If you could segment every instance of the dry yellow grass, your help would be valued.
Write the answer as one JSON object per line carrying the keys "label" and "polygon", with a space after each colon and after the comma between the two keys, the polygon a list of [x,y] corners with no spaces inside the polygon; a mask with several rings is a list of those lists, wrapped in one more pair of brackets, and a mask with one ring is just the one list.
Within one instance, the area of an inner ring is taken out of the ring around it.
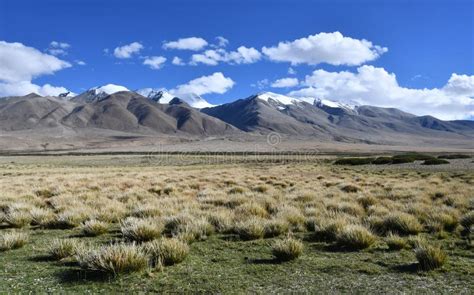
{"label": "dry yellow grass", "polygon": [[[203,165],[178,167],[168,166],[78,167],[39,165],[3,167],[14,175],[0,178],[0,223],[5,227],[79,228],[86,237],[106,233],[109,227],[120,228],[125,244],[90,250],[87,254],[79,255],[84,267],[90,269],[106,268],[115,255],[131,265],[113,265],[108,271],[115,273],[143,268],[146,260],[141,252],[142,243],[163,237],[172,238],[173,247],[203,239],[215,233],[234,233],[243,240],[259,239],[309,231],[318,238],[343,247],[360,250],[385,240],[391,249],[405,249],[405,240],[397,235],[417,235],[422,232],[430,234],[471,230],[474,188],[471,174],[460,177],[451,177],[440,173],[392,172],[388,173],[363,170],[354,170],[326,165],[298,164],[260,166],[256,165]],[[55,245],[59,247],[72,245]]]}

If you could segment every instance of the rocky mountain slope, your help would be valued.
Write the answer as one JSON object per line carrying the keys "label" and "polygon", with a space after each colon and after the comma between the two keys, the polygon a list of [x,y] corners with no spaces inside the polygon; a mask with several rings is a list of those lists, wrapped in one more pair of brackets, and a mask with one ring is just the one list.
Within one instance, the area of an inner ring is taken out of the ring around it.
{"label": "rocky mountain slope", "polygon": [[337,141],[359,141],[383,143],[389,143],[405,137],[415,136],[420,137],[441,137],[455,139],[463,139],[474,138],[474,125],[472,121],[443,121],[430,116],[419,117],[393,108],[383,108],[371,106],[353,106],[330,101],[311,98],[294,98],[272,93],[263,93],[215,107],[202,109],[203,112],[231,124],[244,131],[264,132],[276,132],[284,134],[312,136],[322,138],[327,138]]}
{"label": "rocky mountain slope", "polygon": [[19,97],[9,97],[0,99],[0,130],[2,134],[15,137],[17,133],[50,136],[60,138],[66,134],[106,134],[126,138],[133,136],[171,136],[185,139],[213,137],[232,138],[253,138],[273,132],[294,139],[309,138],[317,141],[380,144],[388,145],[424,143],[435,145],[440,142],[455,145],[459,142],[465,143],[474,142],[474,121],[443,121],[430,116],[417,116],[392,108],[351,105],[325,100],[312,98],[295,98],[268,92],[255,95],[217,106],[197,109],[195,102],[202,103],[197,96],[194,100],[177,98],[168,93],[151,89],[136,92],[125,90],[124,86],[110,85],[94,88],[74,97],[42,97],[35,94]]}

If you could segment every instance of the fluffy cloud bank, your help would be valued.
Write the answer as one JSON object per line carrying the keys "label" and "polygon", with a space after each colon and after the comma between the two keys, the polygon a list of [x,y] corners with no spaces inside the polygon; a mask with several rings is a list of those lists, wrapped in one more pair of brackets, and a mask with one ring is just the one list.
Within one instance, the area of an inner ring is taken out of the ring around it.
{"label": "fluffy cloud bank", "polygon": [[431,115],[445,120],[470,118],[474,116],[474,76],[452,74],[446,85],[442,88],[424,89],[416,89],[401,87],[398,83],[395,74],[387,72],[386,69],[365,65],[358,68],[356,73],[346,71],[336,72],[330,72],[323,70],[316,70],[310,75],[306,76],[304,83],[306,87],[289,93],[294,96],[309,96],[339,101],[349,103],[365,104],[384,107],[395,107],[417,115]]}
{"label": "fluffy cloud bank", "polygon": [[373,43],[364,39],[361,40],[343,36],[340,32],[334,32],[332,33],[321,33],[302,38],[289,42],[280,42],[277,46],[269,47],[263,47],[262,51],[270,60],[280,62],[289,62],[294,65],[299,64],[307,64],[314,65],[324,63],[335,65],[360,65],[366,62],[374,60],[387,51],[387,48],[371,44]]}
{"label": "fluffy cloud bank", "polygon": [[296,78],[281,78],[283,79],[278,79],[271,84],[271,87],[276,88],[285,88],[297,86],[299,83],[298,79]]}
{"label": "fluffy cloud bank", "polygon": [[181,95],[186,95],[190,93],[194,93],[198,95],[203,95],[213,93],[222,94],[226,92],[234,86],[235,82],[230,78],[226,77],[220,72],[216,72],[211,75],[204,76],[194,79],[185,84],[180,85],[173,89],[169,92],[179,97]]}
{"label": "fluffy cloud bank", "polygon": [[8,82],[23,81],[31,81],[32,79],[41,75],[52,74],[57,71],[66,68],[71,67],[71,64],[65,61],[61,60],[54,56],[43,53],[34,48],[25,46],[20,43],[8,43],[4,41],[0,41],[0,80]]}
{"label": "fluffy cloud bank", "polygon": [[202,38],[196,37],[190,37],[188,38],[182,38],[175,41],[166,42],[163,44],[163,48],[165,49],[169,49],[188,50],[197,51],[202,49],[208,45],[208,42]]}
{"label": "fluffy cloud bank", "polygon": [[41,86],[32,83],[31,80],[42,75],[47,75],[66,68],[71,67],[71,64],[56,57],[48,54],[43,53],[34,48],[26,46],[20,43],[10,43],[0,40],[0,97],[16,95],[24,95],[35,92],[41,95],[56,95],[67,90],[62,87],[55,87],[48,84]]}
{"label": "fluffy cloud bank", "polygon": [[220,61],[232,64],[249,64],[257,62],[261,57],[261,53],[254,48],[248,48],[244,46],[241,46],[235,51],[228,52],[223,48],[207,50],[200,54],[192,54],[190,65],[196,65],[200,63],[208,65],[218,65]]}
{"label": "fluffy cloud bank", "polygon": [[67,88],[61,87],[56,87],[49,84],[46,84],[42,86],[34,84],[29,81],[20,81],[18,82],[8,83],[4,83],[0,82],[0,97],[9,96],[21,96],[26,95],[30,93],[34,93],[38,94],[42,96],[58,96],[59,94],[68,92]]}
{"label": "fluffy cloud bank", "polygon": [[162,68],[163,64],[165,63],[167,59],[165,57],[161,56],[153,56],[151,57],[147,57],[142,64],[147,65],[152,69],[158,69]]}
{"label": "fluffy cloud bank", "polygon": [[141,43],[137,42],[133,42],[133,43],[119,47],[115,48],[114,51],[114,55],[116,58],[125,59],[133,57],[131,56],[138,53],[143,49],[143,45]]}

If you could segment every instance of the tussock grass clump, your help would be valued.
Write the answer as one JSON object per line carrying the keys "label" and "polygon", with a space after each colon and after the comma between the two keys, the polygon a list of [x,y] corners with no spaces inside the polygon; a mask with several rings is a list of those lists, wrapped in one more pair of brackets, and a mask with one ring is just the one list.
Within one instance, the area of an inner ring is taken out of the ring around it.
{"label": "tussock grass clump", "polygon": [[460,218],[460,223],[463,228],[468,229],[474,225],[474,211],[471,211],[467,213]]}
{"label": "tussock grass clump", "polygon": [[57,195],[57,192],[54,191],[50,189],[40,189],[35,191],[35,195],[42,198],[49,198],[53,197]]}
{"label": "tussock grass clump", "polygon": [[221,233],[225,233],[232,229],[232,218],[230,212],[211,212],[207,217],[207,219],[212,226],[214,226],[215,231]]}
{"label": "tussock grass clump", "polygon": [[148,205],[139,205],[135,208],[133,209],[131,215],[137,217],[141,218],[156,217],[161,216],[162,212],[162,209],[156,205],[146,204]]}
{"label": "tussock grass clump", "polygon": [[264,225],[265,221],[263,219],[257,218],[253,217],[255,218],[250,218],[244,221],[238,222],[235,226],[234,230],[239,236],[242,240],[252,240],[259,239],[264,237]]}
{"label": "tussock grass clump", "polygon": [[214,231],[214,227],[205,219],[200,218],[195,220],[191,223],[186,224],[180,227],[177,232],[173,235],[180,239],[189,243],[198,240],[205,240],[208,236],[212,235]]}
{"label": "tussock grass clump", "polygon": [[246,190],[242,187],[238,186],[231,188],[228,193],[231,194],[243,194],[245,191]]}
{"label": "tussock grass clump", "polygon": [[370,207],[375,205],[377,203],[377,199],[373,196],[369,195],[363,195],[365,196],[360,196],[356,199],[359,204],[366,210]]}
{"label": "tussock grass clump", "polygon": [[92,249],[80,252],[76,257],[79,264],[83,269],[88,270],[101,272],[116,275],[123,273],[127,273],[141,271],[147,268],[149,264],[148,258],[143,249],[135,244],[131,244],[119,243],[120,244],[115,244],[103,246],[97,249]]}
{"label": "tussock grass clump", "polygon": [[49,247],[48,249],[48,253],[51,258],[57,260],[61,260],[65,258],[72,257],[78,254],[85,249],[85,245],[80,241],[76,239],[55,239]]}
{"label": "tussock grass clump", "polygon": [[165,238],[167,239],[156,240],[146,244],[145,247],[145,252],[150,256],[151,264],[155,267],[163,265],[167,266],[179,263],[183,261],[187,256],[189,252],[189,246],[185,243],[178,239],[174,238]]}
{"label": "tussock grass clump", "polygon": [[385,239],[385,241],[390,250],[394,250],[392,251],[398,250],[411,248],[407,240],[395,234],[389,233],[389,234]]}
{"label": "tussock grass clump", "polygon": [[382,234],[386,234],[392,232],[401,235],[419,234],[423,228],[419,221],[412,215],[406,213],[400,212],[390,214],[384,218],[379,222],[375,222],[371,224],[375,231]]}
{"label": "tussock grass clump", "polygon": [[35,207],[29,211],[32,220],[31,223],[33,225],[38,225],[42,226],[47,224],[54,220],[55,216],[53,212],[51,210]]}
{"label": "tussock grass clump", "polygon": [[346,184],[348,185],[343,185],[341,188],[342,191],[348,193],[355,193],[361,190],[360,189],[358,186],[351,184]]}
{"label": "tussock grass clump", "polygon": [[339,234],[349,223],[346,218],[340,217],[333,218],[321,220],[314,225],[315,230],[315,238],[319,240],[334,241]]}
{"label": "tussock grass clump", "polygon": [[262,185],[258,185],[252,188],[253,191],[260,193],[264,193],[268,191],[270,187],[268,185],[260,184]]}
{"label": "tussock grass clump", "polygon": [[332,211],[345,213],[354,216],[361,216],[364,214],[364,210],[358,203],[352,202],[339,202],[335,204],[329,204],[327,207],[328,210]]}
{"label": "tussock grass clump", "polygon": [[44,225],[48,228],[65,229],[69,229],[74,228],[79,226],[84,222],[89,219],[90,215],[91,212],[75,211],[68,211],[60,213],[54,220],[53,220]]}
{"label": "tussock grass clump", "polygon": [[259,204],[254,202],[248,202],[240,206],[235,209],[235,214],[238,215],[248,216],[253,215],[255,216],[264,218],[268,216],[268,212]]}
{"label": "tussock grass clump", "polygon": [[89,220],[84,223],[81,228],[81,231],[84,236],[88,236],[92,237],[101,235],[107,233],[108,229],[109,229],[109,225],[108,223],[96,220]]}
{"label": "tussock grass clump", "polygon": [[271,237],[276,237],[286,233],[289,231],[289,224],[287,221],[280,219],[273,219],[265,222],[264,229],[264,237],[268,238]]}
{"label": "tussock grass clump", "polygon": [[214,232],[214,228],[212,224],[208,222],[206,218],[197,217],[197,218],[185,213],[178,215],[167,218],[165,222],[165,232],[169,235],[177,237],[185,241],[190,243],[196,240],[204,240]]}
{"label": "tussock grass clump", "polygon": [[131,217],[124,220],[121,224],[121,231],[124,238],[131,241],[142,242],[149,241],[160,237],[165,226],[160,222],[156,220],[152,219],[142,219]]}
{"label": "tussock grass clump", "polygon": [[342,247],[355,250],[358,250],[367,248],[374,244],[377,238],[366,228],[360,225],[349,225],[345,227],[337,234],[336,239],[337,244]]}
{"label": "tussock grass clump", "polygon": [[29,212],[21,210],[12,210],[5,215],[4,220],[9,226],[16,228],[20,228],[28,226],[32,222],[32,218]]}
{"label": "tussock grass clump", "polygon": [[28,236],[26,233],[18,232],[6,232],[0,234],[0,252],[9,250],[16,249],[23,247],[28,241]]}
{"label": "tussock grass clump", "polygon": [[415,255],[419,263],[421,269],[427,271],[439,268],[445,263],[447,259],[447,255],[440,247],[429,245],[424,242],[420,242],[415,249]]}
{"label": "tussock grass clump", "polygon": [[293,230],[297,230],[297,231],[301,230],[305,228],[306,218],[301,211],[301,210],[296,207],[289,205],[284,205],[280,207],[278,207],[276,217],[280,219],[285,220],[291,225],[292,229]]}
{"label": "tussock grass clump", "polygon": [[280,261],[288,261],[293,260],[299,257],[303,253],[304,246],[302,242],[293,238],[289,237],[287,238],[275,241],[272,246],[272,254]]}
{"label": "tussock grass clump", "polygon": [[455,230],[459,223],[459,216],[455,214],[451,213],[452,214],[444,213],[435,213],[429,218],[436,221],[441,225],[441,229],[446,231],[451,232]]}

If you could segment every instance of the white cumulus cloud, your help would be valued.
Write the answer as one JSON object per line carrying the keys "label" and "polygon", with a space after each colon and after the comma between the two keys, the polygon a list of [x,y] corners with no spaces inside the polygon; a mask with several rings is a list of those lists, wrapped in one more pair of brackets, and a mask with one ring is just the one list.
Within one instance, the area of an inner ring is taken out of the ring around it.
{"label": "white cumulus cloud", "polygon": [[308,96],[339,101],[347,103],[353,103],[386,107],[394,107],[418,115],[431,115],[441,119],[466,119],[474,116],[474,76],[453,74],[444,87],[428,89],[416,89],[403,87],[399,85],[395,74],[388,72],[383,68],[365,65],[358,68],[356,73],[347,71],[331,72],[319,69],[314,71],[311,75],[306,76],[304,83],[306,87],[289,93],[294,96]]}
{"label": "white cumulus cloud", "polygon": [[459,75],[455,73],[454,72],[448,81],[448,82],[443,88],[444,91],[454,94],[470,96],[470,97],[474,97],[474,74],[473,76],[463,75]]}
{"label": "white cumulus cloud", "polygon": [[0,97],[16,95],[25,95],[34,92],[43,95],[56,95],[62,92],[68,92],[64,87],[56,87],[46,84],[42,86],[31,83],[34,78],[44,75],[52,74],[57,71],[70,67],[71,64],[52,55],[46,54],[34,48],[26,46],[20,43],[11,43],[0,40]]}
{"label": "white cumulus cloud", "polygon": [[263,89],[267,87],[270,83],[269,79],[265,78],[265,79],[260,80],[255,83],[250,85],[251,87],[255,87],[259,89]]}
{"label": "white cumulus cloud", "polygon": [[296,86],[300,83],[299,82],[297,78],[280,78],[282,79],[278,79],[271,84],[271,87],[276,88],[287,88]]}
{"label": "white cumulus cloud", "polygon": [[207,50],[200,54],[193,54],[191,58],[190,65],[196,65],[200,63],[208,65],[216,65],[220,62],[224,62],[232,64],[249,64],[254,63],[261,59],[261,53],[253,47],[249,48],[244,46],[240,46],[236,51],[227,52],[226,50],[221,48],[217,49],[213,49]]}
{"label": "white cumulus cloud", "polygon": [[221,36],[217,36],[219,37],[216,37],[217,43],[217,47],[225,47],[227,46],[229,42],[228,39],[225,38]]}
{"label": "white cumulus cloud", "polygon": [[65,42],[52,41],[46,51],[50,54],[57,56],[60,55],[67,55],[67,49],[71,47],[70,44],[69,44]]}
{"label": "white cumulus cloud", "polygon": [[143,45],[138,42],[134,42],[120,47],[116,47],[114,50],[114,55],[116,58],[125,59],[133,57],[131,56],[138,53],[143,49]]}
{"label": "white cumulus cloud", "polygon": [[38,94],[42,96],[58,96],[59,94],[69,92],[66,88],[53,86],[49,84],[46,84],[42,86],[34,84],[29,81],[20,81],[18,82],[8,83],[4,83],[0,82],[0,97],[7,96],[21,96],[29,94],[34,93]]}
{"label": "white cumulus cloud", "polygon": [[175,56],[172,61],[172,64],[175,65],[176,65],[180,66],[185,65],[184,61],[180,58],[176,56]]}
{"label": "white cumulus cloud", "polygon": [[188,38],[182,38],[175,41],[166,42],[163,44],[163,48],[165,49],[169,49],[188,50],[197,51],[202,49],[208,45],[208,43],[205,39],[198,37],[190,37]]}
{"label": "white cumulus cloud", "polygon": [[148,65],[151,69],[155,69],[156,70],[162,68],[163,64],[165,63],[167,59],[165,57],[161,56],[153,56],[149,57],[146,57],[143,63],[144,65]]}
{"label": "white cumulus cloud", "polygon": [[0,41],[0,80],[9,82],[20,81],[31,81],[32,79],[41,75],[52,74],[57,71],[66,68],[71,67],[71,64],[54,56],[43,53],[34,48],[26,46],[20,43],[9,43],[4,41]]}
{"label": "white cumulus cloud", "polygon": [[280,62],[289,62],[294,65],[299,64],[307,64],[314,65],[324,63],[335,65],[359,65],[376,59],[389,49],[376,45],[371,42],[364,39],[361,40],[343,36],[340,32],[324,33],[317,34],[291,41],[280,42],[277,46],[269,47],[263,47],[262,51],[270,60]]}
{"label": "white cumulus cloud", "polygon": [[174,89],[170,90],[170,93],[179,97],[181,95],[185,95],[190,93],[194,93],[198,95],[201,95],[213,93],[222,94],[226,92],[234,86],[235,82],[230,78],[226,77],[220,72],[216,72],[211,75],[204,76],[194,79],[185,84],[179,85]]}

